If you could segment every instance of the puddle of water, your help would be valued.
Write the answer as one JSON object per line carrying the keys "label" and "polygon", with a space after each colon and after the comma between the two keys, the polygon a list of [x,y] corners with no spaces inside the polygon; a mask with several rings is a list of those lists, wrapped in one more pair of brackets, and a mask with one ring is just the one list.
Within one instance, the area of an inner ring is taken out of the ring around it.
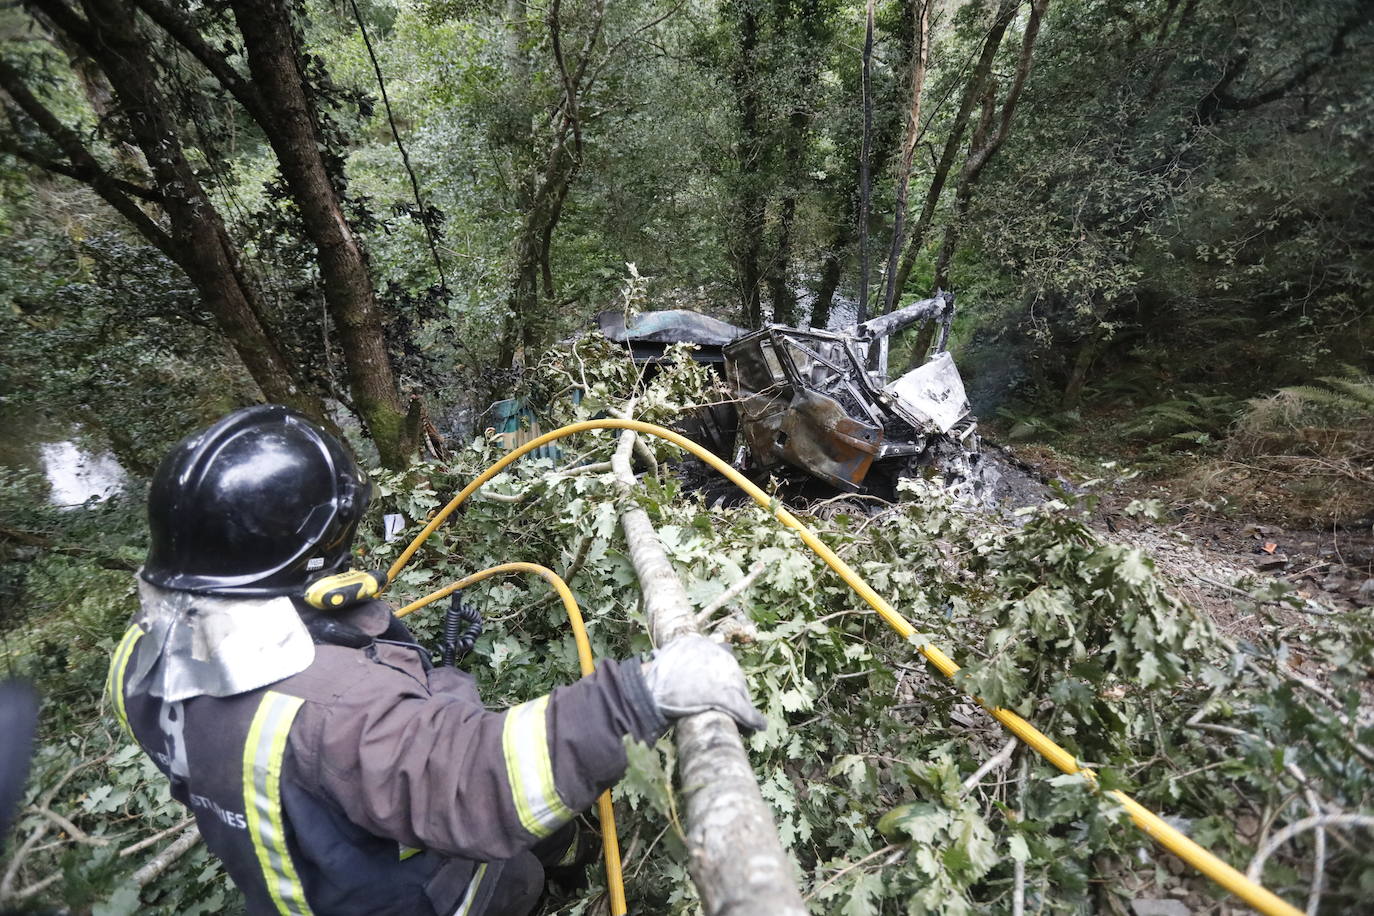
{"label": "puddle of water", "polygon": [[127,474],[114,457],[108,453],[94,453],[84,450],[70,439],[65,441],[42,443],[40,449],[43,470],[50,487],[50,502],[61,507],[76,507],[91,499],[103,500],[121,491],[127,483]]}
{"label": "puddle of water", "polygon": [[78,506],[93,498],[100,500],[116,494],[129,485],[128,475],[108,449],[84,434],[79,425],[0,397],[0,427],[6,434],[0,438],[0,467],[42,475],[47,484],[49,503],[62,507]]}

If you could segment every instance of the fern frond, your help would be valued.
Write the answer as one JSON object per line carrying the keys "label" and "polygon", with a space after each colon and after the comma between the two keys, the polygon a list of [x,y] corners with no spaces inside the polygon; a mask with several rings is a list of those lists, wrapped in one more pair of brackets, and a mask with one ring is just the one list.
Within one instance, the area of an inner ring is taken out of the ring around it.
{"label": "fern frond", "polygon": [[1282,389],[1280,393],[1301,406],[1308,406],[1334,408],[1340,411],[1358,410],[1362,404],[1361,399],[1345,392],[1312,384],[1287,387]]}
{"label": "fern frond", "polygon": [[1348,378],[1336,377],[1326,377],[1319,379],[1322,384],[1346,395],[1370,411],[1374,411],[1374,377],[1365,376]]}

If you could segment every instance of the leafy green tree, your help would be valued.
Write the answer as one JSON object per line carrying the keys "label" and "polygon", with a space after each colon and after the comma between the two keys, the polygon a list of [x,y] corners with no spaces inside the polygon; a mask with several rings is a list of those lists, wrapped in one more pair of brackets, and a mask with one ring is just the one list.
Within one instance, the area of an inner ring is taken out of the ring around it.
{"label": "leafy green tree", "polygon": [[1356,361],[1370,334],[1369,283],[1374,241],[1367,218],[1370,72],[1374,12],[1368,4],[1333,0],[1281,11],[1270,4],[1148,3],[1136,9],[1084,1],[1055,7],[1026,90],[1021,125],[985,178],[968,216],[970,242],[953,262],[953,277],[1005,277],[1010,308],[1003,314],[1036,342],[1039,386],[1071,405],[1080,399],[1093,374],[1121,375],[1122,360],[1135,368],[1139,395],[1161,382],[1224,386],[1247,393],[1294,381],[1332,359]]}
{"label": "leafy green tree", "polygon": [[[187,272],[265,395],[325,419],[319,388],[277,344],[262,296],[191,158],[197,154],[214,163],[214,145],[186,137],[174,120],[173,98],[184,92],[188,74],[181,62],[159,68],[152,59],[140,12],[157,25],[163,46],[193,57],[224,93],[233,98],[270,143],[302,219],[303,233],[315,246],[324,300],[330,309],[348,371],[351,403],[388,463],[400,465],[415,446],[415,423],[409,423],[392,371],[365,257],[344,214],[342,164],[328,152],[337,141],[318,98],[328,90],[326,78],[307,72],[310,64],[299,43],[289,6],[240,4],[235,11],[253,79],[240,75],[224,50],[211,44],[200,30],[216,28],[214,20],[197,22],[186,11],[157,0],[90,0],[79,13],[58,0],[33,0],[35,15],[77,59],[88,86],[97,79],[109,85],[121,142],[142,152],[153,188],[108,173],[75,130],[64,124],[32,89],[19,67],[3,61],[0,70],[16,137],[5,142],[8,150],[31,164],[87,182],[150,241]],[[166,213],[169,230],[139,207],[141,200]],[[18,138],[36,134],[49,149],[37,148]],[[193,120],[205,113],[192,109]]]}

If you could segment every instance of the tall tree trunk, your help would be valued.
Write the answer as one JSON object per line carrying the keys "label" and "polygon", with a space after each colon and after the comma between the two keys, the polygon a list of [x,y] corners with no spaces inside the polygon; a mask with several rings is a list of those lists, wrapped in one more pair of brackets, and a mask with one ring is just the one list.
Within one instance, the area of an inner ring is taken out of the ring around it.
{"label": "tall tree trunk", "polygon": [[861,76],[862,135],[859,165],[859,184],[860,202],[857,220],[858,225],[860,274],[858,288],[858,308],[856,322],[862,323],[868,320],[870,278],[868,242],[869,233],[871,183],[870,163],[873,108],[871,93],[871,63],[874,40],[874,0],[867,0]]}
{"label": "tall tree trunk", "polygon": [[810,319],[811,328],[828,328],[835,295],[841,278],[844,262],[844,252],[849,242],[849,233],[841,232],[826,252],[823,261],[821,275]]}
{"label": "tall tree trunk", "polygon": [[782,200],[778,222],[777,245],[772,258],[768,281],[772,303],[773,321],[790,325],[796,321],[797,296],[789,278],[792,252],[792,235],[797,203],[796,192],[792,189]]}
{"label": "tall tree trunk", "polygon": [[949,272],[961,229],[970,207],[973,189],[986,167],[1004,144],[1012,128],[1020,97],[1031,70],[1038,33],[1049,0],[1032,0],[1030,13],[1022,38],[1022,45],[1012,83],[995,117],[995,86],[989,84],[985,95],[979,124],[970,143],[970,150],[961,170],[956,191],[955,217],[947,224],[936,268],[936,286],[943,289],[949,285]]}
{"label": "tall tree trunk", "polygon": [[893,235],[890,248],[882,313],[889,313],[900,299],[900,288],[896,282],[898,259],[904,240],[904,225],[910,179],[913,168],[915,152],[921,136],[920,112],[928,59],[930,2],[926,0],[917,0],[914,11],[916,20],[915,35],[915,49],[912,55],[907,126],[899,169],[897,194],[894,215]]}
{"label": "tall tree trunk", "polygon": [[911,237],[896,274],[890,281],[899,297],[918,258],[927,233],[933,221],[944,187],[963,142],[969,119],[990,77],[997,52],[1019,6],[1019,0],[1001,0],[972,73],[965,87],[958,110],[927,190],[920,215],[913,228]]}
{"label": "tall tree trunk", "polygon": [[798,198],[805,173],[805,149],[810,119],[809,111],[795,110],[789,115],[787,135],[784,145],[784,163],[787,185],[779,207],[776,245],[769,263],[768,282],[772,304],[773,321],[792,325],[796,319],[797,296],[791,282],[792,240]]}
{"label": "tall tree trunk", "polygon": [[734,245],[737,276],[739,280],[743,314],[747,327],[758,327],[762,322],[762,288],[763,273],[760,262],[763,236],[766,224],[766,199],[761,187],[766,142],[761,129],[761,100],[759,96],[757,61],[760,27],[756,0],[736,0],[739,16],[738,26],[739,56],[732,73],[732,81],[739,110],[740,130],[736,151],[739,173],[739,213]]}
{"label": "tall tree trunk", "polygon": [[317,250],[326,303],[341,341],[354,406],[376,443],[382,462],[391,467],[403,467],[418,445],[405,424],[407,409],[401,397],[386,345],[380,312],[375,297],[366,256],[343,214],[339,190],[324,161],[325,141],[319,129],[317,114],[300,67],[301,56],[291,18],[291,4],[277,0],[231,0],[234,14],[243,37],[250,71],[262,99],[268,123],[263,125],[309,236]]}
{"label": "tall tree trunk", "polygon": [[508,314],[497,362],[503,368],[511,368],[518,348],[530,354],[546,343],[557,316],[552,314],[553,280],[550,264],[552,240],[572,183],[580,168],[580,157],[573,147],[571,137],[566,134],[555,138],[554,145],[547,155],[543,174],[536,180],[530,175],[519,203],[524,213],[521,230],[516,242],[515,265],[508,297]]}
{"label": "tall tree trunk", "polygon": [[1093,334],[1080,341],[1078,349],[1062,394],[1061,405],[1064,409],[1073,409],[1079,405],[1092,366],[1104,347],[1104,342],[1099,335]]}
{"label": "tall tree trunk", "polygon": [[267,399],[289,405],[317,419],[326,418],[322,402],[314,392],[296,380],[293,367],[273,341],[263,321],[264,310],[254,288],[244,283],[238,271],[238,253],[227,242],[220,217],[205,193],[183,151],[170,118],[170,109],[156,84],[147,45],[136,29],[132,8],[117,0],[82,0],[94,39],[86,49],[95,55],[112,86],[131,135],[142,152],[161,193],[161,203],[171,225],[171,256],[183,267],[224,334]]}
{"label": "tall tree trunk", "polygon": [[[519,183],[515,202],[524,219],[516,244],[515,265],[508,297],[508,309],[499,349],[498,366],[510,369],[520,348],[531,354],[547,343],[558,317],[554,303],[556,289],[551,264],[553,241],[568,195],[583,162],[581,95],[590,82],[586,69],[604,23],[604,6],[597,9],[595,21],[584,44],[581,58],[570,61],[563,51],[563,29],[560,0],[553,0],[546,13],[549,44],[564,94],[544,123],[551,125],[540,169],[528,169]],[[513,85],[526,86],[530,78],[522,37],[529,13],[523,0],[508,0],[506,59]],[[525,109],[514,120],[525,125],[533,121],[533,112]],[[525,135],[526,142],[533,147],[540,136],[531,130]]]}

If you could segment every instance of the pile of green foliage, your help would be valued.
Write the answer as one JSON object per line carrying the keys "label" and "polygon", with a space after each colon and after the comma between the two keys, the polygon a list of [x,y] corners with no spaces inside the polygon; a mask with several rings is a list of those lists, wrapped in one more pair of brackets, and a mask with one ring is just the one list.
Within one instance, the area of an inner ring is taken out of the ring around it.
{"label": "pile of green foliage", "polygon": [[[1106,787],[1124,787],[1223,857],[1242,866],[1277,828],[1320,809],[1355,813],[1374,803],[1373,730],[1360,717],[1361,686],[1374,666],[1374,635],[1367,620],[1341,615],[1300,617],[1284,593],[1258,595],[1252,609],[1264,622],[1255,641],[1233,645],[1168,592],[1141,551],[1101,540],[1086,524],[1083,507],[1055,501],[1021,514],[1014,524],[957,505],[929,481],[906,483],[902,502],[870,515],[839,504],[809,517],[822,536],[927,636],[966,666],[955,685],[942,680],[761,508],[708,509],[662,469],[634,497],[650,513],[694,603],[703,607],[760,561],[765,570],[714,629],[731,638],[769,725],[747,741],[761,786],[815,913],[967,913],[1009,910],[1018,885],[1029,907],[1056,912],[1125,912],[1123,899],[1176,892],[1204,901],[1218,893],[1146,840],[1114,804],[1020,748],[970,786],[964,782],[1003,747],[1005,736],[967,698],[971,692],[1019,711],[1097,769]],[[17,890],[60,874],[32,898],[114,913],[223,911],[237,905],[220,869],[198,848],[139,894],[127,878],[143,855],[120,859],[117,852],[183,818],[149,763],[122,738],[98,705],[105,658],[136,600],[128,571],[102,569],[94,560],[137,562],[138,513],[118,503],[40,519],[13,480],[4,493],[31,521],[97,554],[43,550],[6,554],[6,582],[26,615],[5,639],[10,667],[35,675],[46,697],[43,740],[21,822],[10,840]],[[536,561],[565,572],[582,607],[597,656],[620,656],[648,650],[638,586],[618,528],[619,491],[606,475],[569,469],[610,455],[614,436],[594,432],[563,441],[561,461],[524,459],[477,497],[434,536],[392,589],[395,601],[409,600],[477,569],[512,560]],[[495,579],[473,589],[488,626],[467,662],[493,707],[536,696],[578,676],[574,646],[561,609],[538,580]],[[695,912],[677,813],[671,742],[637,750],[616,798],[631,898],[644,912]],[[624,406],[639,370],[591,340],[550,357],[539,374],[550,425]],[[432,511],[503,452],[496,438],[478,438],[444,464],[417,463],[405,472],[376,472],[377,512],[401,512],[412,536]],[[636,415],[661,422],[714,397],[701,366],[681,359],[640,388]],[[1374,863],[1365,844],[1325,844],[1323,904],[1337,911],[1355,906],[1374,889]],[[1270,858],[1265,881],[1290,899],[1301,900],[1311,881],[1314,834],[1304,832]],[[361,564],[384,566],[406,541],[383,542],[379,516],[364,524]],[[409,618],[422,640],[436,639],[438,613]],[[565,902],[559,913],[591,912],[591,896]],[[661,469],[678,458],[669,446],[651,441]],[[44,807],[72,822],[59,832]]]}

